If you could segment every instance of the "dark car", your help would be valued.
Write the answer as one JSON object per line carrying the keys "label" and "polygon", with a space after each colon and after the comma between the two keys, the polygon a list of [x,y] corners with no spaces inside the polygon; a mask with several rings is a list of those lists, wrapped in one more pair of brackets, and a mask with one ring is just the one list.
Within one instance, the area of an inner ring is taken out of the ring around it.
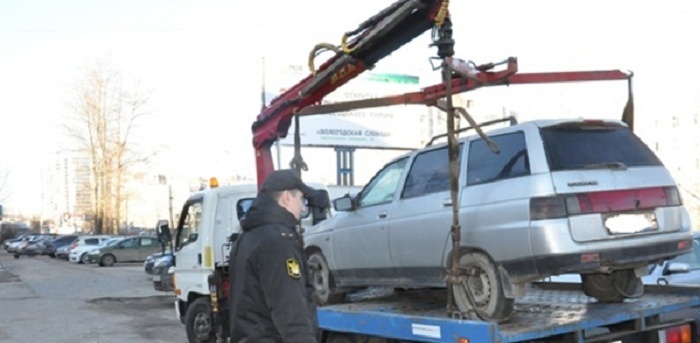
{"label": "dark car", "polygon": [[56,249],[65,246],[69,245],[75,241],[79,237],[76,235],[62,235],[46,244],[42,253],[43,254],[48,255],[53,258],[57,257],[56,256]]}
{"label": "dark car", "polygon": [[[153,275],[153,270],[155,261],[164,256],[164,253],[160,252],[149,255],[144,262],[144,270],[147,275]],[[172,253],[166,251],[165,255],[170,254]]]}
{"label": "dark car", "polygon": [[153,269],[153,285],[155,290],[160,291],[167,292],[174,291],[173,275],[174,273],[173,256],[169,253],[165,253],[167,254],[155,259]]}

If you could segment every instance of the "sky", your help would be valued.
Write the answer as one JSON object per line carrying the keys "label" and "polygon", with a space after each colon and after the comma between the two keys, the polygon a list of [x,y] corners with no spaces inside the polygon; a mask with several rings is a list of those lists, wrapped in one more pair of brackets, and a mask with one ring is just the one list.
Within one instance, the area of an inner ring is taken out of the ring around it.
{"label": "sky", "polygon": [[[389,0],[305,0],[291,1],[269,0],[243,1],[203,0],[0,0],[0,171],[10,172],[3,205],[20,211],[35,209],[40,201],[39,183],[41,164],[67,143],[59,124],[67,113],[75,82],[79,81],[86,66],[97,58],[107,60],[151,94],[146,110],[149,115],[141,124],[143,146],[157,147],[161,153],[149,168],[166,174],[201,175],[234,173],[255,175],[250,126],[260,109],[261,57],[270,56],[288,58],[291,63],[306,63],[309,50],[319,42],[339,44],[342,35],[393,2]],[[481,63],[500,61],[511,55],[518,58],[520,72],[611,69],[633,70],[637,118],[659,116],[663,112],[684,113],[698,104],[700,74],[691,63],[697,59],[694,35],[700,31],[697,8],[686,1],[578,1],[460,0],[449,4],[453,20],[456,57]],[[498,87],[469,94],[477,101],[502,103],[527,116],[618,116],[626,99],[626,84],[615,82],[584,84]],[[427,59],[435,54],[428,31],[378,64],[376,70],[420,75],[425,85],[439,81],[439,73],[432,71]],[[642,125],[639,132],[653,134],[654,128]],[[327,56],[319,56],[317,66]]]}

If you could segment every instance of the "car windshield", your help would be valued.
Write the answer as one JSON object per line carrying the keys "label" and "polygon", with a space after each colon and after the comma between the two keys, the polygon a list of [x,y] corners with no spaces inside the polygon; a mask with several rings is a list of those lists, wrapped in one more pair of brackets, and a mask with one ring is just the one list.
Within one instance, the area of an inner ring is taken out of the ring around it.
{"label": "car windshield", "polygon": [[117,245],[115,244],[121,241],[121,239],[113,239],[108,241],[107,241],[105,245],[106,246],[112,246]]}
{"label": "car windshield", "polygon": [[615,127],[571,125],[543,128],[542,133],[550,169],[554,171],[582,169],[609,169],[618,170],[636,166],[658,166],[662,163],[645,144],[626,127]]}

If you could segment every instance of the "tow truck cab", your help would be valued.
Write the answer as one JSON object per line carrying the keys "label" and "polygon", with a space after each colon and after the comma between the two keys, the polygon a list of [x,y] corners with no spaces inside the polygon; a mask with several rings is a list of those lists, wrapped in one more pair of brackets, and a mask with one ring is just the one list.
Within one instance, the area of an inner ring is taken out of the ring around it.
{"label": "tow truck cab", "polygon": [[[208,319],[211,305],[209,279],[213,274],[221,279],[219,302],[224,305],[222,300],[227,297],[228,290],[226,277],[230,246],[230,237],[241,230],[239,220],[248,209],[257,194],[257,184],[241,184],[219,187],[217,180],[211,179],[210,188],[191,194],[184,204],[176,222],[176,227],[172,235],[166,221],[158,221],[159,237],[163,243],[172,243],[174,251],[174,284],[177,300],[175,305],[178,318],[185,324],[189,338],[206,336],[212,333],[211,327],[202,329],[194,322],[202,319],[205,314]],[[330,199],[341,196],[356,189],[356,187],[344,187],[326,186],[317,182],[306,182],[317,191],[317,200],[326,208],[310,207],[302,220],[302,228],[310,226],[325,219],[332,214]],[[202,332],[196,332],[198,326]]]}

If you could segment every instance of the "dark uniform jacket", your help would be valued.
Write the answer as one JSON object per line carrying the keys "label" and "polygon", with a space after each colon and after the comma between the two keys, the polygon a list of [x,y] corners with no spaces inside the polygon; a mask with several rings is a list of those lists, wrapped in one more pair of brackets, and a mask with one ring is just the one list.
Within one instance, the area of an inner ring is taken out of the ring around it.
{"label": "dark uniform jacket", "polygon": [[229,273],[231,281],[230,328],[232,343],[246,342],[253,343],[282,342],[317,342],[316,309],[313,294],[313,289],[308,279],[302,240],[296,228],[298,222],[295,217],[264,192],[259,194],[242,223],[243,232],[233,244],[229,266]]}

